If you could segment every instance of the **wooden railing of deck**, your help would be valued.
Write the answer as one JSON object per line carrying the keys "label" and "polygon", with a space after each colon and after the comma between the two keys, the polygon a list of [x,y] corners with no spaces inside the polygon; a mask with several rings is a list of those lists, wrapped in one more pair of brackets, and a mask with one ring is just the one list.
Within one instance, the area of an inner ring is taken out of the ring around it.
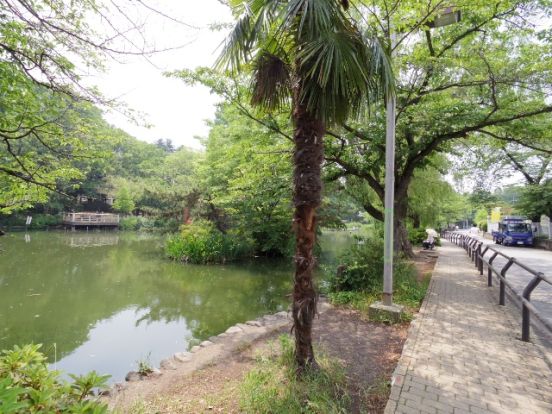
{"label": "wooden railing of deck", "polygon": [[119,214],[101,213],[97,213],[83,212],[81,213],[64,213],[63,218],[63,222],[69,224],[80,224],[85,225],[89,224],[104,225],[118,225],[120,220]]}

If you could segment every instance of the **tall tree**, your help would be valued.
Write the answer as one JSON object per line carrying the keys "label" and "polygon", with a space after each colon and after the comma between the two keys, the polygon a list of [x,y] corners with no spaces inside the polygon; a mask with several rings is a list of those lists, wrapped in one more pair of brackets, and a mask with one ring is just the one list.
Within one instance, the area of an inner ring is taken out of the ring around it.
{"label": "tall tree", "polygon": [[539,221],[542,214],[552,218],[552,179],[548,179],[539,185],[532,185],[525,188],[522,193],[520,202],[515,206],[534,221]]}
{"label": "tall tree", "polygon": [[341,122],[351,116],[360,114],[364,105],[373,98],[380,85],[390,90],[391,79],[384,52],[377,41],[367,38],[347,12],[348,2],[335,0],[293,0],[285,2],[271,0],[231,1],[238,20],[226,43],[219,63],[221,67],[240,69],[249,64],[252,69],[252,104],[267,110],[281,108],[291,100],[291,117],[294,125],[293,140],[294,188],[293,201],[295,209],[293,219],[296,236],[295,265],[295,278],[292,311],[293,315],[298,373],[317,365],[313,351],[311,334],[317,299],[313,279],[314,258],[313,253],[317,223],[316,212],[321,200],[321,165],[324,159],[324,138],[328,126]]}
{"label": "tall tree", "polygon": [[[461,22],[446,27],[429,29],[444,2],[440,0],[404,0],[399,2],[388,0],[377,0],[363,3],[359,10],[366,18],[367,25],[383,37],[393,38],[393,64],[397,79],[395,207],[396,248],[412,254],[406,231],[406,220],[408,216],[408,190],[416,170],[426,168],[435,152],[448,154],[455,142],[463,141],[470,145],[483,134],[495,134],[507,141],[519,140],[501,128],[507,124],[510,129],[522,130],[541,119],[546,119],[552,111],[552,68],[550,35],[535,23],[537,19],[550,14],[550,1],[505,0],[501,1],[460,0],[453,3],[462,13]],[[332,177],[361,178],[382,202],[384,195],[384,146],[385,114],[382,108],[377,108],[372,122],[367,124],[349,122],[343,127],[332,131],[327,141],[326,158],[334,168]],[[365,204],[366,212],[383,221],[382,204]]]}

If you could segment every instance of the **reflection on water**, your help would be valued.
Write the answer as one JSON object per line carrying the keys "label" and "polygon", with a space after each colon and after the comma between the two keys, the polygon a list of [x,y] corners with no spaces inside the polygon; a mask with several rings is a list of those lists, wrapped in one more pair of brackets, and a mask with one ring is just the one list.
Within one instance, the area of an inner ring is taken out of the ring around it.
{"label": "reflection on water", "polygon": [[149,355],[153,365],[175,352],[185,350],[193,339],[202,340],[222,332],[235,323],[255,318],[263,314],[286,309],[288,302],[286,295],[291,287],[291,269],[289,263],[257,261],[243,265],[205,266],[182,265],[162,259],[162,238],[128,233],[88,233],[37,232],[26,235],[19,233],[3,237],[0,258],[0,349],[31,342],[42,343],[49,360],[59,368],[75,373],[83,373],[93,369],[113,375],[113,380],[119,380],[142,359]]}

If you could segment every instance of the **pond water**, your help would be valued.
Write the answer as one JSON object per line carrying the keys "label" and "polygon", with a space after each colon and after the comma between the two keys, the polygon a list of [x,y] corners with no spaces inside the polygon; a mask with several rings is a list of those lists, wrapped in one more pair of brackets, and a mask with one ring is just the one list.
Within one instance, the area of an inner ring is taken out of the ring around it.
{"label": "pond water", "polygon": [[[121,381],[127,372],[137,368],[137,361],[147,360],[154,366],[175,352],[186,350],[200,341],[223,332],[231,325],[253,319],[265,314],[287,309],[292,282],[291,261],[257,260],[244,264],[209,266],[182,265],[165,259],[162,252],[163,238],[157,236],[120,232],[33,232],[8,234],[0,240],[0,348],[5,349],[17,344],[39,343],[54,368],[79,375],[92,370],[112,375],[112,381]],[[335,252],[346,245],[345,236],[332,234],[324,236],[322,244],[331,247],[327,257],[335,260]]]}

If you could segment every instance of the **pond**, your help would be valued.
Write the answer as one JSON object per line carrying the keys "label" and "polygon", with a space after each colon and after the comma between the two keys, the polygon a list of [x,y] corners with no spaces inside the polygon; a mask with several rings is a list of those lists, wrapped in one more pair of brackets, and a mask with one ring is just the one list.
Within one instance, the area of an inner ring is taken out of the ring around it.
{"label": "pond", "polygon": [[[208,266],[183,265],[163,258],[163,237],[122,232],[32,232],[7,234],[0,242],[0,350],[17,344],[40,343],[53,368],[77,374],[93,370],[112,375],[112,381],[121,381],[127,372],[137,368],[138,361],[148,361],[157,367],[161,359],[185,350],[201,341],[225,331],[229,326],[267,314],[287,309],[292,282],[292,268],[289,260],[279,261],[259,259],[243,264]],[[339,247],[345,246],[341,236],[329,235],[325,239],[339,237]]]}

